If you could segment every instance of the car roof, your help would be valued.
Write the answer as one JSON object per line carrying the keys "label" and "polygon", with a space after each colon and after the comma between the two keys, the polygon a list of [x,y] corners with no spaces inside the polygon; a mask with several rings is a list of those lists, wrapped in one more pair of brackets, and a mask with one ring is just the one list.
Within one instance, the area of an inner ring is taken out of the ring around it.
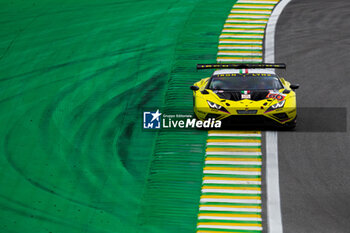
{"label": "car roof", "polygon": [[271,74],[276,74],[273,69],[223,69],[219,69],[214,72],[213,75],[225,74],[229,74],[242,73],[242,70],[243,70],[243,73],[246,73],[246,70],[248,71],[248,75],[250,73],[254,73],[254,74],[258,73]]}

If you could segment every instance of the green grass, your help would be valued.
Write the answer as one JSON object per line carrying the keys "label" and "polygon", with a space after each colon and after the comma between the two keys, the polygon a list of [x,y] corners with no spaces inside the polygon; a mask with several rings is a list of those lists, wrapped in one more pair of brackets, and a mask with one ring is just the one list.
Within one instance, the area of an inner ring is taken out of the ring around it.
{"label": "green grass", "polygon": [[[181,157],[171,157],[171,162],[165,159],[157,163],[160,153],[156,145],[172,143],[174,139],[170,133],[145,132],[141,129],[143,108],[180,106],[189,109],[192,103],[191,93],[188,88],[191,83],[210,73],[205,71],[197,73],[194,69],[196,62],[215,62],[218,38],[224,22],[234,1],[221,0],[214,3],[202,0],[182,1],[126,1],[98,0],[81,1],[34,0],[1,2],[0,15],[0,120],[1,151],[0,156],[0,232],[187,232],[195,226],[201,179],[201,163],[206,135],[204,131],[186,131],[187,137],[183,137],[173,148],[179,148],[183,142],[191,142],[187,146],[175,151]],[[170,202],[187,204],[181,209],[162,216],[162,208],[168,211]],[[182,184],[188,188],[178,192],[169,188],[180,179],[176,174],[181,174]],[[169,179],[159,180],[152,174],[157,164]],[[165,192],[154,193],[152,183]],[[193,162],[193,168],[186,167]],[[176,90],[181,94],[172,95]],[[170,199],[164,200],[164,194]]]}

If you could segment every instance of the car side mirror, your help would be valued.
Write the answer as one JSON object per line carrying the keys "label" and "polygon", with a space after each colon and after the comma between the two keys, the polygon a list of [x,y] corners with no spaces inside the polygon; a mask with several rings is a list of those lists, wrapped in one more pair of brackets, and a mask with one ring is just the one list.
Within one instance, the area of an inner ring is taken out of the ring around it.
{"label": "car side mirror", "polygon": [[200,90],[199,89],[199,87],[197,86],[192,85],[191,87],[190,85],[190,89],[194,91]]}
{"label": "car side mirror", "polygon": [[290,87],[292,90],[298,89],[300,85],[298,84],[291,84]]}

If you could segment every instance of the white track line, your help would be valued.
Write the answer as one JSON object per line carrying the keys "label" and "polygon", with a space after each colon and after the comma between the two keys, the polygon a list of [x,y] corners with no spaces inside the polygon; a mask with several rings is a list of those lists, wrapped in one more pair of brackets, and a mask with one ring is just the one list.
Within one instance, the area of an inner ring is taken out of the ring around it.
{"label": "white track line", "polygon": [[236,180],[223,180],[217,179],[219,180],[203,180],[203,184],[239,184],[256,185],[260,185],[261,183],[261,181],[252,181]]}
{"label": "white track line", "polygon": [[261,144],[262,143],[258,143],[242,142],[207,142],[207,145],[220,145],[235,146],[260,146]]}
{"label": "white track line", "polygon": [[202,219],[219,220],[229,220],[246,221],[262,221],[262,219],[261,218],[253,217],[225,217],[209,216],[199,216],[198,219]]}
{"label": "white track line", "polygon": [[261,209],[259,208],[244,208],[228,207],[209,207],[204,206],[200,207],[200,210],[215,211],[225,211],[236,212],[234,211],[241,212],[261,212]]}
{"label": "white track line", "polygon": [[[278,161],[278,148],[277,131],[266,131],[266,172],[267,194],[267,217],[268,233],[282,233],[283,229],[281,213],[280,196],[279,180]],[[265,37],[265,63],[275,63],[275,55],[274,48],[275,44],[274,40],[275,36],[275,32],[278,19],[281,13],[285,7],[291,0],[281,0],[279,4],[276,6],[271,15],[267,25]]]}
{"label": "white track line", "polygon": [[197,228],[212,228],[223,229],[240,230],[262,230],[262,227],[245,226],[234,226],[218,225],[210,225],[199,223],[197,226]]}
{"label": "white track line", "polygon": [[219,54],[217,55],[232,55],[237,56],[241,55],[250,56],[260,56],[262,55],[260,51],[260,53],[258,52],[238,52],[240,53],[236,52],[222,51],[217,53]]}
{"label": "white track line", "polygon": [[243,44],[249,45],[254,44],[261,45],[262,43],[262,41],[260,40],[252,41],[248,40],[236,39],[228,39],[224,40],[220,40],[219,43],[222,44],[240,44],[245,45]]}
{"label": "white track line", "polygon": [[224,152],[220,151],[216,152],[214,151],[210,151],[212,152],[206,152],[206,155],[248,155],[246,156],[253,155],[262,155],[262,153],[260,152]]}
{"label": "white track line", "polygon": [[240,0],[236,2],[239,3],[257,3],[272,4],[277,4],[278,2],[278,0],[274,1],[262,1],[258,0],[260,1],[252,0]]}
{"label": "white track line", "polygon": [[234,9],[230,11],[232,12],[230,13],[248,13],[263,14],[270,14],[271,12],[271,10],[263,10],[259,11],[259,10],[252,9],[242,10]]}
{"label": "white track line", "polygon": [[231,161],[223,160],[225,161],[217,160],[209,160],[205,161],[205,164],[225,164],[229,165],[227,164],[234,165],[261,165],[262,163],[258,161]]}
{"label": "white track line", "polygon": [[[245,47],[238,45],[229,44],[227,45],[221,45],[218,49],[220,50],[218,51],[223,53],[230,52],[242,52],[243,54],[248,53],[254,53],[252,54],[259,53],[254,56],[262,56],[262,48],[260,47],[252,47],[254,48]],[[249,49],[252,49],[257,50],[253,52]]]}
{"label": "white track line", "polygon": [[261,204],[261,200],[257,199],[242,199],[220,198],[201,198],[200,201],[202,203],[208,203],[212,202],[219,203],[231,203],[248,204]]}
{"label": "white track line", "polygon": [[247,35],[249,35],[248,33],[257,34],[262,33],[263,35],[264,31],[263,29],[223,29],[222,32],[231,32],[229,33],[236,32],[247,33]]}
{"label": "white track line", "polygon": [[270,233],[282,233],[283,231],[282,220],[281,216],[280,195],[279,181],[278,160],[278,148],[277,131],[266,131],[266,172],[267,194],[267,209],[268,231]]}
{"label": "white track line", "polygon": [[255,20],[251,19],[247,20],[239,19],[241,20],[235,19],[228,19],[227,18],[226,23],[244,23],[255,24],[253,23],[260,24],[266,24],[268,20],[257,20],[259,19]]}
{"label": "white track line", "polygon": [[231,14],[233,15],[229,15],[228,18],[244,18],[259,19],[268,19],[269,17],[270,16],[258,15],[240,14]]}
{"label": "white track line", "polygon": [[[219,43],[222,44],[237,44],[246,45],[250,45],[253,43],[249,41],[228,41],[220,40]],[[262,42],[260,41],[256,41],[258,42],[252,42],[257,45],[262,45]]]}
{"label": "white track line", "polygon": [[204,174],[223,174],[240,175],[248,175],[257,176],[261,175],[261,172],[255,171],[238,171],[222,170],[203,170]]}
{"label": "white track line", "polygon": [[254,6],[253,4],[253,6],[245,4],[242,3],[242,4],[243,5],[239,4],[234,5],[238,8],[253,9],[258,9],[256,8],[263,9],[270,9],[272,10],[274,6]]}
{"label": "white track line", "polygon": [[262,46],[258,45],[255,45],[258,47],[252,47],[254,46],[248,47],[246,47],[238,45],[220,45],[219,48],[220,50],[225,49],[241,49],[249,51],[251,51],[247,49],[251,49],[262,50]]}
{"label": "white track line", "polygon": [[232,58],[228,59],[218,58],[217,61],[224,62],[240,62],[244,63],[253,62],[262,62],[262,58],[260,59],[261,58],[257,59],[243,58]]}
{"label": "white track line", "polygon": [[235,28],[239,29],[246,28],[250,29],[248,28],[264,29],[265,27],[265,25],[246,25],[242,26],[244,25],[229,24],[225,24],[224,27],[225,28]]}
{"label": "white track line", "polygon": [[263,35],[248,35],[250,34],[244,35],[235,34],[233,35],[227,34],[223,34],[218,38],[247,38],[262,39],[263,37]]}
{"label": "white track line", "polygon": [[259,133],[249,133],[245,134],[235,133],[210,133],[207,135],[212,136],[225,136],[232,137],[230,136],[245,137],[261,137],[261,134]]}
{"label": "white track line", "polygon": [[207,189],[202,189],[202,192],[205,193],[227,193],[244,194],[261,194],[261,191],[255,190],[242,190],[236,189],[238,190],[228,189],[209,189],[205,188]]}

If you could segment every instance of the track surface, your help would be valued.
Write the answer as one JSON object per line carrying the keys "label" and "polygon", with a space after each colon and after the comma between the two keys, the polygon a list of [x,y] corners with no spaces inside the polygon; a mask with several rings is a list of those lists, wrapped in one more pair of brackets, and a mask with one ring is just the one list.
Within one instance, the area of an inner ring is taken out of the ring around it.
{"label": "track surface", "polygon": [[[350,226],[350,202],[349,198],[350,188],[349,126],[346,132],[320,132],[325,127],[319,124],[319,132],[308,132],[303,129],[298,129],[305,132],[279,132],[279,161],[283,224],[285,233],[317,232],[322,233],[349,232]],[[301,87],[297,94],[299,107],[345,107],[349,109],[350,105],[348,92],[349,86],[350,42],[350,3],[345,0],[330,1],[294,0],[286,7],[278,22],[276,38],[276,61],[288,63],[286,78],[293,83],[300,83]],[[342,122],[334,122],[328,124],[339,124]],[[304,120],[298,118],[299,122]]]}

